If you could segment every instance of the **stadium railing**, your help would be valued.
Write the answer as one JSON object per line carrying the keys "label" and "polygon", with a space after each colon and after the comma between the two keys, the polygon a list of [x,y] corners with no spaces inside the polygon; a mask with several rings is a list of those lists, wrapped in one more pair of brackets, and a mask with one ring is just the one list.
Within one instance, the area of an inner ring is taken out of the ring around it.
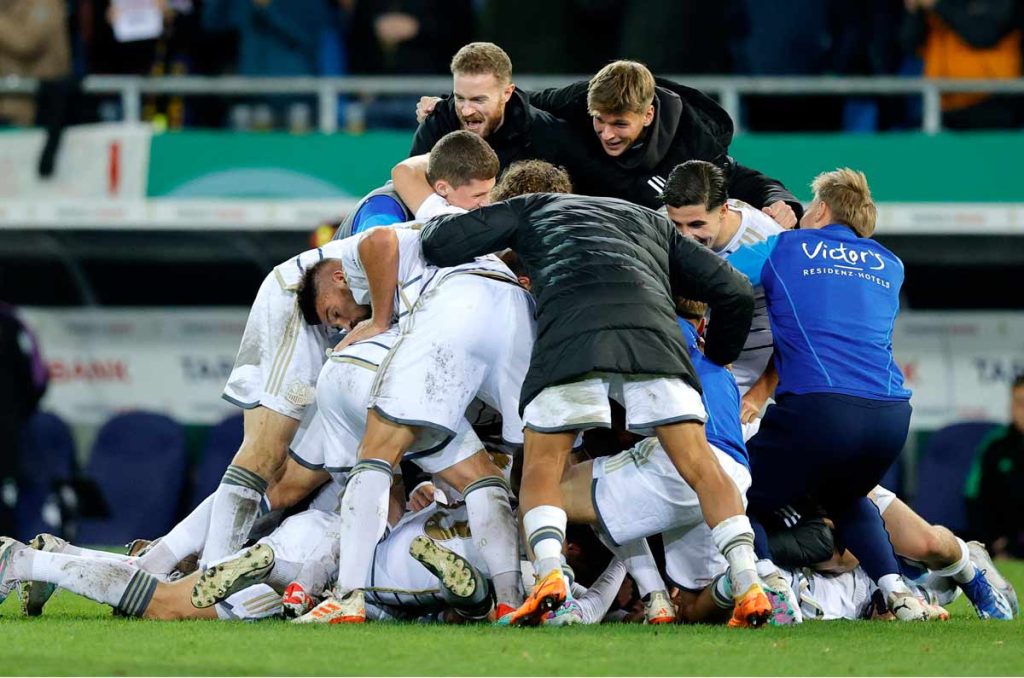
{"label": "stadium railing", "polygon": [[[82,86],[85,93],[117,96],[121,99],[123,116],[126,121],[140,121],[143,95],[188,95],[241,96],[264,95],[312,95],[317,97],[320,131],[333,134],[337,129],[339,95],[426,95],[447,92],[451,86],[451,78],[442,76],[385,76],[254,78],[229,76],[225,77],[183,76],[153,77],[92,75],[83,79]],[[923,103],[922,132],[935,134],[941,131],[941,95],[955,93],[1024,94],[1024,79],[936,79],[897,77],[840,77],[836,76],[798,77],[690,76],[678,74],[666,76],[718,97],[721,104],[738,124],[742,95],[758,95],[919,96]],[[527,90],[558,86],[589,77],[582,75],[516,76],[516,83]],[[34,79],[7,76],[0,79],[0,93],[34,93],[38,84]]]}

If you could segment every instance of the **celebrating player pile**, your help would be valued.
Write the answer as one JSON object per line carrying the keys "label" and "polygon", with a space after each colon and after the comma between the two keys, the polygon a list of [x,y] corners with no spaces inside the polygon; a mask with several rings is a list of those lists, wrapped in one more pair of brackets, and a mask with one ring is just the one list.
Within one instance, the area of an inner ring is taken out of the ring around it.
{"label": "celebrating player pile", "polygon": [[[606,619],[627,573],[637,585],[647,623],[700,622],[749,627],[836,618],[947,619],[943,605],[963,591],[982,618],[1011,619],[1019,613],[1016,595],[981,546],[927,523],[878,483],[905,443],[911,406],[890,346],[904,272],[900,259],[873,240],[876,210],[864,174],[846,168],[819,175],[807,212],[780,183],[737,163],[727,154],[733,127],[725,112],[699,92],[654,77],[641,63],[615,61],[589,81],[532,94],[515,89],[509,57],[492,43],[471,43],[453,57],[453,96],[422,100],[413,156],[395,165],[391,182],[363,200],[336,241],[286,260],[266,277],[256,296],[224,397],[244,409],[245,439],[216,492],[165,536],[125,556],[79,548],[46,534],[27,544],[0,538],[0,601],[17,587],[26,615],[39,614],[57,586],[112,606],[124,614],[156,619],[292,617],[296,623],[355,623],[396,618],[519,625],[597,623]],[[601,556],[570,535],[572,523],[594,533],[613,556],[607,567],[591,567]],[[646,538],[658,535],[665,549],[661,570]],[[419,469],[424,481],[406,492],[410,468]],[[599,573],[582,587],[572,568]]]}

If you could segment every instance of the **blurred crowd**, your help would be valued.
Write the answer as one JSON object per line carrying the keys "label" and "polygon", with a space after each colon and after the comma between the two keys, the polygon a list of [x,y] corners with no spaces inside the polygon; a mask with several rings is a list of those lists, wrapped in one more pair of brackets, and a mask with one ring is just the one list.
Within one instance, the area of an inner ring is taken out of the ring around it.
{"label": "blurred crowd", "polygon": [[[590,74],[615,57],[644,61],[656,74],[837,75],[894,75],[965,78],[1017,78],[1021,76],[1021,14],[1019,0],[554,0],[69,0],[0,0],[0,74],[56,79],[92,74],[284,76],[446,74],[452,53],[471,40],[495,41],[509,53],[519,73]],[[889,129],[914,126],[920,113],[905,97],[871,98],[799,97],[746,97],[743,122],[753,131]],[[315,115],[315,101],[292,97],[252,102],[158,100],[147,101],[145,115],[172,126],[308,127]],[[1015,98],[959,93],[942,97],[944,125],[953,128],[1011,128],[1021,126],[1021,111]],[[414,126],[407,99],[374,102],[371,111],[352,107],[350,125]],[[7,97],[0,101],[0,120],[15,125],[33,124],[33,101]],[[94,114],[102,119],[118,115],[114,100],[102,103]]]}

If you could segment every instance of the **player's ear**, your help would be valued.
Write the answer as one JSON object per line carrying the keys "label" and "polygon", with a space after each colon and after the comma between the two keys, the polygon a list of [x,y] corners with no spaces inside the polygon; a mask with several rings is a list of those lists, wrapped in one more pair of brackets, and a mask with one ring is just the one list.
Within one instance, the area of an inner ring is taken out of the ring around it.
{"label": "player's ear", "polygon": [[643,122],[643,126],[646,127],[650,125],[653,121],[655,113],[655,109],[653,104],[649,105],[647,110],[644,114]]}
{"label": "player's ear", "polygon": [[513,93],[516,87],[514,83],[509,83],[504,89],[502,95],[502,102],[505,103],[509,100]]}
{"label": "player's ear", "polygon": [[443,180],[439,180],[434,183],[433,188],[434,192],[442,197],[447,198],[449,194],[453,189],[451,185],[447,181]]}

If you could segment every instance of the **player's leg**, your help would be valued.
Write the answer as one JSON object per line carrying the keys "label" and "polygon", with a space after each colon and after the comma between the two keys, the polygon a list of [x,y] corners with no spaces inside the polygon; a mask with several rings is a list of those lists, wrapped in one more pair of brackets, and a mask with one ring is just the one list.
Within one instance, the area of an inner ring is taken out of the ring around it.
{"label": "player's leg", "polygon": [[468,457],[436,473],[441,479],[463,495],[467,510],[470,529],[475,544],[486,564],[493,583],[500,616],[519,607],[523,601],[522,579],[519,560],[518,525],[511,506],[511,492],[505,482],[501,471],[487,454],[467,422],[465,429],[448,447],[460,445],[460,437],[468,438],[465,444],[467,451],[473,447],[480,448]]}
{"label": "player's leg", "polygon": [[877,487],[871,492],[871,498],[878,508],[896,553],[903,557],[922,563],[937,577],[949,577],[964,591],[981,618],[1013,619],[1011,605],[1003,593],[994,588],[981,570],[977,569],[973,563],[968,545],[945,527],[930,524],[894,495],[883,488]]}
{"label": "player's leg", "polygon": [[745,512],[742,498],[734,482],[723,470],[711,450],[704,433],[703,424],[695,422],[681,422],[657,427],[658,438],[673,464],[686,482],[697,493],[704,518],[710,528],[714,542],[729,564],[736,604],[736,616],[731,624],[757,626],[764,623],[771,611],[771,606],[760,585],[757,573],[753,528]]}
{"label": "player's leg", "polygon": [[24,544],[8,538],[0,538],[0,602],[18,581],[31,581],[51,584],[98,602],[108,604],[129,615],[141,617],[159,583],[155,577],[126,562],[114,560],[82,557],[27,548]]}
{"label": "player's leg", "polygon": [[411,556],[429,570],[438,580],[441,590],[441,594],[447,604],[464,618],[471,620],[482,620],[487,618],[493,608],[489,587],[482,573],[460,554],[440,544],[423,533],[411,540],[409,551]]}
{"label": "player's leg", "polygon": [[300,420],[261,406],[243,412],[244,435],[242,444],[225,473],[214,495],[210,516],[210,522],[203,553],[204,562],[220,559],[235,552],[241,547],[258,515],[261,500],[269,485],[277,480],[285,469],[288,447],[299,427]]}
{"label": "player's leg", "polygon": [[359,450],[358,460],[351,470],[340,508],[338,577],[334,594],[308,613],[295,621],[302,623],[362,623],[366,618],[363,590],[367,582],[375,547],[386,529],[393,468],[397,465],[405,451],[411,448],[416,441],[417,431],[412,427],[396,423],[370,409],[367,418],[366,431]]}

